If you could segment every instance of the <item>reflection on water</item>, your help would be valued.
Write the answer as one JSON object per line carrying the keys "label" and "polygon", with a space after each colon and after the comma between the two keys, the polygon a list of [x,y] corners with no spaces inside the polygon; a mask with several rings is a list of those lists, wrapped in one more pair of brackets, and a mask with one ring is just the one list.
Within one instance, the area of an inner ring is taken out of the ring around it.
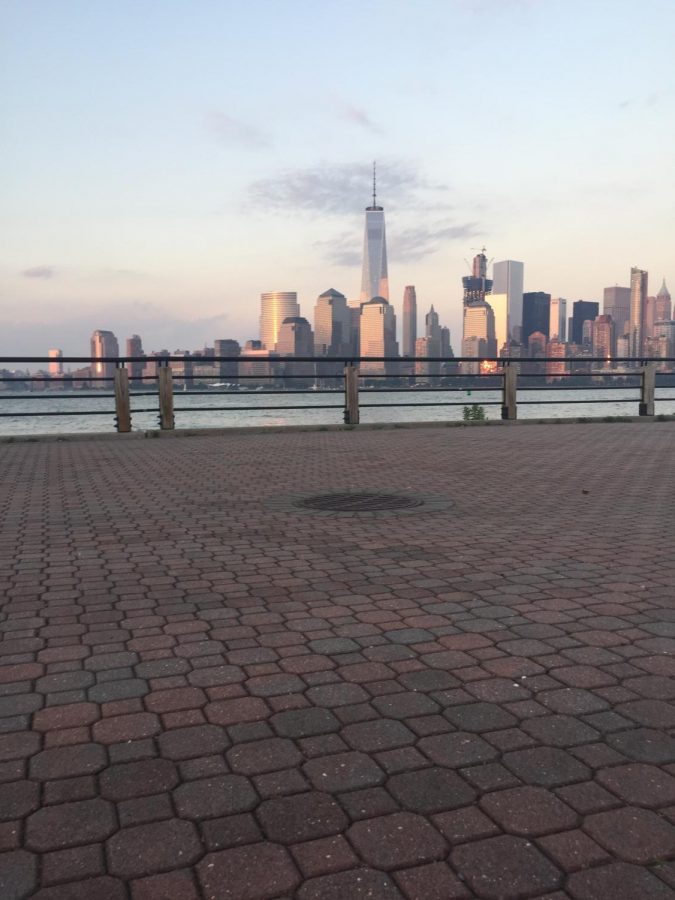
{"label": "reflection on water", "polygon": [[[182,392],[175,395],[176,428],[189,428],[341,424],[343,420],[343,393],[337,390],[334,394],[268,395],[257,396],[252,393],[197,395]],[[9,415],[0,417],[0,435],[99,432],[114,431],[114,399],[112,394],[100,392],[77,392],[44,397],[0,393],[0,413],[34,413],[39,415],[28,417]],[[361,392],[361,422],[366,423],[384,423],[458,421],[462,419],[463,406],[476,403],[484,406],[488,419],[500,419],[501,391],[465,391],[447,392],[407,390],[384,394]],[[546,389],[519,392],[518,415],[520,419],[590,417],[638,415],[639,391],[634,386],[611,391],[595,388],[574,391]],[[158,414],[154,412],[133,412],[140,409],[155,409],[157,396],[149,394],[132,398],[132,425],[134,430],[146,430],[159,428]],[[675,388],[657,388],[656,413],[675,414]],[[455,403],[455,406],[391,406],[401,402],[422,403]],[[263,409],[263,407],[287,407],[305,404],[306,409]],[[76,413],[72,415],[43,415],[58,411]],[[330,410],[311,408],[335,404]],[[100,413],[96,415],[81,415],[84,410]],[[230,409],[249,405],[252,410]],[[382,405],[378,408],[362,405],[371,403]],[[216,412],[215,406],[231,408]],[[542,401],[556,401],[550,406]]]}

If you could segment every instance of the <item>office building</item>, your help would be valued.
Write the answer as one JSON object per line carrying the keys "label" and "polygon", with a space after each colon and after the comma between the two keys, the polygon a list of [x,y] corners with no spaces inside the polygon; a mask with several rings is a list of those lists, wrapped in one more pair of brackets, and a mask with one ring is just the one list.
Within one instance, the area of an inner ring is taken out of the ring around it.
{"label": "office building", "polygon": [[549,336],[551,295],[543,292],[528,292],[523,294],[522,344],[528,343],[530,336],[536,332],[544,335],[548,341]]}
{"label": "office building", "polygon": [[583,343],[583,334],[584,322],[593,320],[599,315],[599,304],[594,301],[590,301],[578,300],[573,303],[573,313],[571,321],[572,325],[571,332],[568,336],[571,343],[581,346]]}
{"label": "office building", "polygon": [[[104,358],[119,358],[119,346],[116,336],[111,331],[101,330],[95,330],[92,335],[90,343],[91,350],[90,355],[94,361],[91,367],[92,376],[99,378],[114,379],[116,365],[115,361],[104,362]],[[96,382],[94,386],[102,388],[110,388],[110,385],[103,382]]]}
{"label": "office building", "polygon": [[441,326],[441,345],[440,354],[443,359],[447,360],[453,357],[453,353],[451,345],[451,336],[450,329],[446,326]]}
{"label": "office building", "polygon": [[414,356],[417,358],[415,363],[414,370],[415,375],[424,377],[433,374],[433,367],[431,363],[423,361],[434,355],[431,348],[431,339],[425,336],[416,339]]}
{"label": "office building", "polygon": [[[309,322],[303,317],[288,317],[282,323],[279,332],[276,348],[277,356],[282,357],[314,357],[314,336]],[[284,363],[284,374],[287,375],[312,377],[316,374],[313,362]]]}
{"label": "office building", "polygon": [[664,279],[661,288],[656,296],[655,322],[669,321],[672,317],[672,307],[671,296],[668,290]]}
{"label": "office building", "polygon": [[[214,356],[218,358],[225,357],[239,357],[241,354],[241,348],[239,342],[233,339],[219,339],[214,341]],[[226,379],[231,382],[236,381],[239,364],[237,360],[225,360],[221,359],[216,365],[220,379]]]}
{"label": "office building", "polygon": [[412,357],[416,355],[416,351],[415,346],[417,338],[417,304],[415,286],[409,285],[404,288],[403,307],[402,338],[402,356]]}
{"label": "office building", "polygon": [[463,291],[463,304],[467,304],[484,301],[487,294],[491,292],[493,287],[493,281],[487,278],[487,268],[488,262],[485,253],[485,247],[482,251],[473,258],[472,269],[472,275],[463,277],[462,279]]}
{"label": "office building", "polygon": [[550,341],[556,341],[565,343],[567,335],[567,301],[562,298],[551,298],[550,303],[549,330],[548,332]]}
{"label": "office building", "polygon": [[642,354],[645,334],[645,324],[646,300],[648,292],[648,272],[632,266],[631,270],[630,293],[630,355],[637,358]]}
{"label": "office building", "polygon": [[611,316],[606,314],[596,316],[596,319],[591,322],[591,335],[592,353],[593,357],[609,362],[614,353],[614,349],[616,345],[615,325]]}
{"label": "office building", "polygon": [[[496,357],[496,343],[494,314],[489,302],[483,301],[464,306],[462,357]],[[469,363],[463,366],[465,372],[472,374],[478,374],[478,364]]]}
{"label": "office building", "polygon": [[485,302],[488,302],[493,311],[494,319],[496,355],[503,355],[509,345],[508,326],[508,295],[505,293],[493,293],[488,295]]}
{"label": "office building", "polygon": [[658,355],[671,357],[675,356],[675,321],[671,320],[663,320],[656,323],[654,329],[654,339],[660,342],[665,341],[665,346],[666,352]]}
{"label": "office building", "polygon": [[242,355],[247,358],[239,363],[239,375],[247,376],[246,385],[250,387],[259,384],[268,384],[273,383],[278,365],[278,358],[275,352],[265,349],[262,345],[262,341],[250,340],[245,343]]}
{"label": "office building", "polygon": [[522,343],[523,305],[524,264],[518,261],[506,260],[495,263],[493,269],[493,282],[492,291],[496,294],[507,294],[507,328],[509,341]]}
{"label": "office building", "polygon": [[545,365],[546,379],[549,383],[560,379],[565,376],[567,369],[565,361],[567,346],[563,341],[559,340],[548,341],[546,349],[546,356],[549,360]]}
{"label": "office building", "polygon": [[133,381],[137,383],[141,380],[145,363],[143,358],[144,354],[141,337],[134,333],[131,337],[126,339],[126,345],[125,354],[127,358],[135,359],[135,361],[125,363],[125,365],[129,373],[129,378]]}
{"label": "office building", "polygon": [[389,300],[389,291],[384,211],[383,207],[377,204],[375,169],[374,165],[373,170],[373,185],[372,204],[366,208],[363,253],[362,280],[360,298],[360,304],[377,297]]}
{"label": "office building", "polygon": [[341,356],[349,354],[350,348],[351,312],[345,296],[339,292],[331,288],[319,295],[314,308],[314,348],[317,356]]}
{"label": "office building", "polygon": [[284,318],[301,316],[296,292],[268,292],[261,294],[260,339],[263,349],[273,352],[277,342],[279,330]]}
{"label": "office building", "polygon": [[630,303],[631,291],[630,287],[623,287],[616,286],[605,288],[603,294],[603,314],[611,316],[614,322],[616,338],[628,333],[630,326]]}
{"label": "office building", "polygon": [[[385,297],[375,297],[361,304],[360,311],[360,324],[359,329],[360,343],[359,356],[364,357],[393,357],[398,356],[398,348],[396,340],[396,321],[393,308]],[[360,372],[364,375],[374,374],[383,375],[392,373],[392,365],[381,361],[372,361],[363,360],[360,364]]]}
{"label": "office building", "polygon": [[47,352],[50,360],[48,370],[51,377],[58,377],[63,375],[63,353],[61,349],[51,349]]}
{"label": "office building", "polygon": [[303,317],[286,317],[280,327],[275,349],[279,356],[314,356],[314,336],[309,322]]}

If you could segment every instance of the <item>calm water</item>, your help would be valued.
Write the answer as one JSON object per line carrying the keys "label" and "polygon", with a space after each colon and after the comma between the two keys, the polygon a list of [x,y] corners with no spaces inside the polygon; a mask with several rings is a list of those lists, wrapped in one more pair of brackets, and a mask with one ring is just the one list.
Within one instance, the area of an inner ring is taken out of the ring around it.
{"label": "calm water", "polygon": [[[326,394],[260,395],[254,391],[223,394],[215,392],[211,396],[177,392],[174,396],[176,428],[204,427],[304,425],[339,424],[343,422],[343,395],[341,391]],[[0,413],[36,413],[29,417],[0,415],[0,435],[8,435],[114,431],[114,398],[109,392],[61,393],[49,396],[4,393],[0,394]],[[361,422],[366,423],[449,421],[461,420],[463,404],[482,403],[489,419],[500,419],[501,391],[475,391],[439,392],[431,390],[407,390],[395,393],[373,394],[361,391]],[[570,390],[539,389],[519,392],[518,418],[637,415],[639,391],[632,386],[613,390],[598,389]],[[132,426],[134,430],[157,429],[158,422],[156,394],[132,397]],[[675,414],[675,388],[657,388],[656,413]],[[457,402],[459,406],[423,406],[434,402]],[[395,407],[393,403],[416,402],[418,407]],[[380,409],[366,407],[367,403],[382,404]],[[303,404],[309,408],[297,410],[287,408]],[[310,408],[323,405],[335,405],[332,409]],[[253,406],[254,410],[236,410],[242,406]],[[555,400],[555,405],[542,405],[545,400]],[[97,415],[81,415],[85,411],[97,411]],[[266,406],[278,406],[284,409],[261,409]],[[43,415],[67,412],[71,415]],[[592,400],[603,400],[601,404],[591,403]],[[617,402],[627,398],[631,402]],[[227,410],[213,410],[219,406]]]}

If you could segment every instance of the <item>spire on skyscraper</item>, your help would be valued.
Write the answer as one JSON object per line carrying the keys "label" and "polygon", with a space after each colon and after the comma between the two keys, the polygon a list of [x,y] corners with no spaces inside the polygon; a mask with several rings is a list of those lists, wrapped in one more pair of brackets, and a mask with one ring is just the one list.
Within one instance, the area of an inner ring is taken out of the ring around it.
{"label": "spire on skyscraper", "polygon": [[388,276],[384,211],[382,206],[377,205],[376,190],[376,164],[373,162],[373,186],[372,205],[366,208],[366,220],[365,224],[362,279],[360,298],[360,303],[366,302],[377,296],[389,299]]}

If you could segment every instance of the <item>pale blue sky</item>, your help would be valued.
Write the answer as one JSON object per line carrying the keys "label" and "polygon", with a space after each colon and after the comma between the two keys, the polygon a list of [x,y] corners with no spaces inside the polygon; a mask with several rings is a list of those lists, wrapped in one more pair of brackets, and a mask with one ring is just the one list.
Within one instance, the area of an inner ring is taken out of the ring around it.
{"label": "pale blue sky", "polygon": [[315,297],[329,286],[356,297],[360,284],[363,208],[369,200],[371,162],[378,159],[380,200],[386,209],[392,299],[400,313],[404,285],[416,284],[421,312],[434,303],[458,350],[464,263],[484,242],[490,257],[524,260],[526,288],[574,299],[600,299],[604,285],[627,284],[631,264],[650,270],[650,292],[656,293],[664,275],[674,288],[675,3],[671,0],[343,0],[249,0],[245,3],[196,0],[1,0],[0,5],[1,248],[0,353],[41,353],[56,345],[68,353],[86,353],[91,330],[110,327],[121,340],[137,330],[148,349],[193,349],[222,337],[257,338],[260,292],[297,289],[302,311],[311,321]]}

